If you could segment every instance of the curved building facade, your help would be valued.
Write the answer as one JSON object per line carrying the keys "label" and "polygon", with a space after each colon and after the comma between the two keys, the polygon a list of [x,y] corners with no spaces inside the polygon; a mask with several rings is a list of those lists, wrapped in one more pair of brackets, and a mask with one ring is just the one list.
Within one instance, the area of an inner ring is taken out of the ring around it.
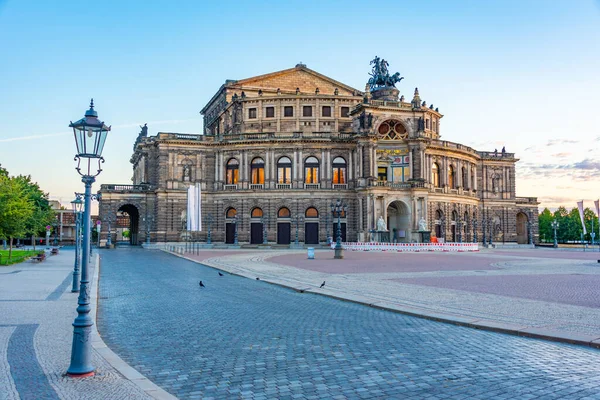
{"label": "curved building facade", "polygon": [[[424,237],[420,231],[430,231],[431,235],[448,242],[481,242],[499,244],[527,244],[537,241],[538,223],[537,198],[517,197],[515,191],[515,154],[503,151],[479,151],[468,146],[441,139],[441,112],[421,99],[417,88],[407,100],[394,86],[394,82],[369,82],[363,92],[297,64],[294,68],[237,81],[227,80],[203,108],[204,134],[162,133],[149,137],[144,127],[135,142],[133,157],[133,185],[107,184],[101,186],[100,216],[104,241],[108,233],[108,222],[116,223],[118,215],[129,214],[131,243],[206,240],[209,228],[212,243],[269,244],[286,245],[292,243],[323,244],[336,235],[334,229],[338,219],[332,215],[331,204],[340,199],[348,208],[340,217],[342,240],[347,241],[371,241],[420,242]],[[191,185],[200,186],[203,231],[191,233],[186,231],[187,188]],[[389,234],[374,233],[383,222]]]}

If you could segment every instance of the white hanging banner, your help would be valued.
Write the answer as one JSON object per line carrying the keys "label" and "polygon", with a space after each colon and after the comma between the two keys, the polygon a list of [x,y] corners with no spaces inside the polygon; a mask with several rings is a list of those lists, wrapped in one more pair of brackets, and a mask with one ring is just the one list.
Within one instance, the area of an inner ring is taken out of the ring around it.
{"label": "white hanging banner", "polygon": [[597,216],[599,216],[600,218],[600,200],[595,200],[597,201],[594,201]]}
{"label": "white hanging banner", "polygon": [[201,222],[202,222],[201,215],[201,187],[199,183],[194,186],[189,186],[187,194],[187,231],[201,231],[202,227]]}
{"label": "white hanging banner", "polygon": [[587,232],[585,225],[583,204],[583,200],[578,202],[577,203],[580,217],[583,229],[583,233],[584,235],[588,233]]}

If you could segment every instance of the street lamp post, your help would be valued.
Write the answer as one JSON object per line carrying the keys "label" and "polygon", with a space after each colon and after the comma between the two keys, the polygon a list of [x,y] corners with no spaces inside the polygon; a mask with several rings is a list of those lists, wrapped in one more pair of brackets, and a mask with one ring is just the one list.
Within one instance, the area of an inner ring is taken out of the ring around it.
{"label": "street lamp post", "polygon": [[261,218],[261,222],[263,230],[263,243],[264,245],[268,244],[268,230],[267,232],[268,217],[267,217],[263,215]]}
{"label": "street lamp post", "polygon": [[493,219],[491,217],[489,221],[488,220],[489,236],[489,245],[490,247],[493,246],[493,241],[494,227]]}
{"label": "street lamp post", "polygon": [[145,242],[147,246],[148,244],[149,246],[151,237],[150,239],[151,224],[153,221],[153,220],[152,216],[146,215],[145,221],[146,227],[146,238]]}
{"label": "street lamp post", "polygon": [[74,267],[72,288],[71,292],[79,292],[80,288],[79,282],[80,280],[80,247],[81,243],[80,239],[81,237],[80,233],[81,229],[80,227],[83,202],[80,196],[77,195],[75,200],[71,201],[72,208],[75,218],[75,258]]}
{"label": "street lamp post", "polygon": [[100,246],[101,230],[101,221],[99,220],[98,219],[96,227],[97,235],[97,247],[99,250]]}
{"label": "street lamp post", "polygon": [[107,222],[108,229],[107,236],[106,248],[111,248],[112,244],[112,237],[111,226],[111,222],[109,219]]}
{"label": "street lamp post", "polygon": [[58,221],[54,221],[53,223],[54,237],[53,242],[53,246],[57,246],[58,244],[57,238],[58,228]]}
{"label": "street lamp post", "polygon": [[292,217],[292,221],[294,221],[295,225],[295,246],[299,246],[299,224],[303,222],[304,220],[303,216],[299,215],[294,215],[296,216]]}
{"label": "street lamp post", "polygon": [[553,228],[554,232],[554,242],[553,247],[556,248],[558,247],[557,236],[557,230],[559,227],[559,223],[556,219],[551,222],[551,227]]}
{"label": "street lamp post", "polygon": [[483,246],[486,247],[487,245],[486,232],[487,228],[486,224],[486,220],[485,216],[482,216],[482,224]]}
{"label": "street lamp post", "polygon": [[477,219],[475,218],[473,218],[473,243],[477,243],[478,242],[477,227],[478,229]]}
{"label": "street lamp post", "polygon": [[[93,99],[83,118],[69,125],[73,129],[77,150],[75,158],[78,163],[76,169],[81,176],[85,186],[84,203],[82,260],[80,289],[78,299],[77,316],[72,324],[74,328],[72,346],[71,361],[67,372],[69,376],[81,377],[94,375],[95,369],[92,363],[91,340],[91,329],[93,322],[89,314],[90,310],[90,285],[88,273],[89,261],[88,253],[90,248],[90,234],[91,188],[96,176],[101,173],[102,152],[110,127],[105,125],[102,121],[98,120],[98,114],[94,109]],[[97,171],[95,165],[97,161]]]}
{"label": "street lamp post", "polygon": [[330,217],[329,213],[326,213],[325,218],[326,232],[327,240],[327,244],[328,246],[331,245],[330,229]]}
{"label": "street lamp post", "polygon": [[233,218],[234,230],[234,245],[238,245],[238,235],[237,226],[238,218],[236,214]]}
{"label": "street lamp post", "polygon": [[341,217],[342,213],[346,216],[347,208],[347,204],[343,203],[341,199],[338,199],[334,205],[332,202],[330,206],[331,210],[333,219],[337,216],[337,223],[336,244],[334,250],[334,259],[343,259],[343,249],[341,243]]}
{"label": "street lamp post", "polygon": [[207,244],[211,244],[211,228],[212,224],[214,221],[213,215],[209,213],[206,218],[207,228]]}

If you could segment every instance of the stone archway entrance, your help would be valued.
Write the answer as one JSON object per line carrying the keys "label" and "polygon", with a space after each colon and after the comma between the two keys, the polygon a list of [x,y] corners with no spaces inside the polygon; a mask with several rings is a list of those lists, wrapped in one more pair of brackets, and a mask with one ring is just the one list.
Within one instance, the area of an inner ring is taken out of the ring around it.
{"label": "stone archway entrance", "polygon": [[410,223],[411,219],[411,214],[410,209],[403,201],[397,200],[390,203],[387,208],[387,227],[390,233],[390,242],[405,243],[411,242],[411,227]]}
{"label": "stone archway entrance", "polygon": [[139,211],[137,207],[131,204],[125,204],[118,209],[117,216],[117,223],[116,232],[118,241],[127,241],[128,239],[130,245],[138,245],[139,221]]}
{"label": "stone archway entrance", "polygon": [[525,213],[519,212],[516,217],[516,221],[517,243],[519,244],[528,244],[528,218]]}

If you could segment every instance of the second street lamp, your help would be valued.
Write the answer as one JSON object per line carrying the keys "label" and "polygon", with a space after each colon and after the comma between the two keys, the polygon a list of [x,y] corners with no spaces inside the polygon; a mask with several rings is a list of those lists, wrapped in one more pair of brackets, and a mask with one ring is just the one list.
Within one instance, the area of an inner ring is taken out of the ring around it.
{"label": "second street lamp", "polygon": [[347,206],[341,199],[338,199],[335,204],[330,205],[333,219],[337,217],[337,223],[336,244],[334,250],[334,259],[343,259],[343,249],[341,243],[342,239],[341,230],[341,217],[343,214],[346,218]]}
{"label": "second street lamp", "polygon": [[71,292],[79,292],[80,286],[79,287],[80,273],[80,253],[81,237],[80,230],[81,232],[80,224],[83,202],[78,195],[75,200],[71,201],[71,204],[74,215],[75,221],[75,258],[74,267],[72,288]]}
{"label": "second street lamp", "polygon": [[77,316],[73,323],[74,330],[73,335],[71,359],[67,374],[71,376],[81,377],[94,375],[95,368],[92,364],[91,339],[91,334],[93,322],[90,316],[90,284],[88,275],[90,243],[91,188],[96,176],[101,173],[102,151],[110,128],[98,119],[98,114],[94,109],[93,98],[89,109],[85,113],[85,117],[75,122],[71,122],[69,126],[73,129],[77,150],[75,158],[78,163],[76,169],[81,176],[85,187],[83,225],[83,239],[80,289],[78,299]]}
{"label": "second street lamp", "polygon": [[559,223],[557,220],[553,220],[551,223],[551,227],[553,228],[554,232],[554,242],[553,247],[556,248],[558,247],[557,236],[557,230],[559,227]]}

